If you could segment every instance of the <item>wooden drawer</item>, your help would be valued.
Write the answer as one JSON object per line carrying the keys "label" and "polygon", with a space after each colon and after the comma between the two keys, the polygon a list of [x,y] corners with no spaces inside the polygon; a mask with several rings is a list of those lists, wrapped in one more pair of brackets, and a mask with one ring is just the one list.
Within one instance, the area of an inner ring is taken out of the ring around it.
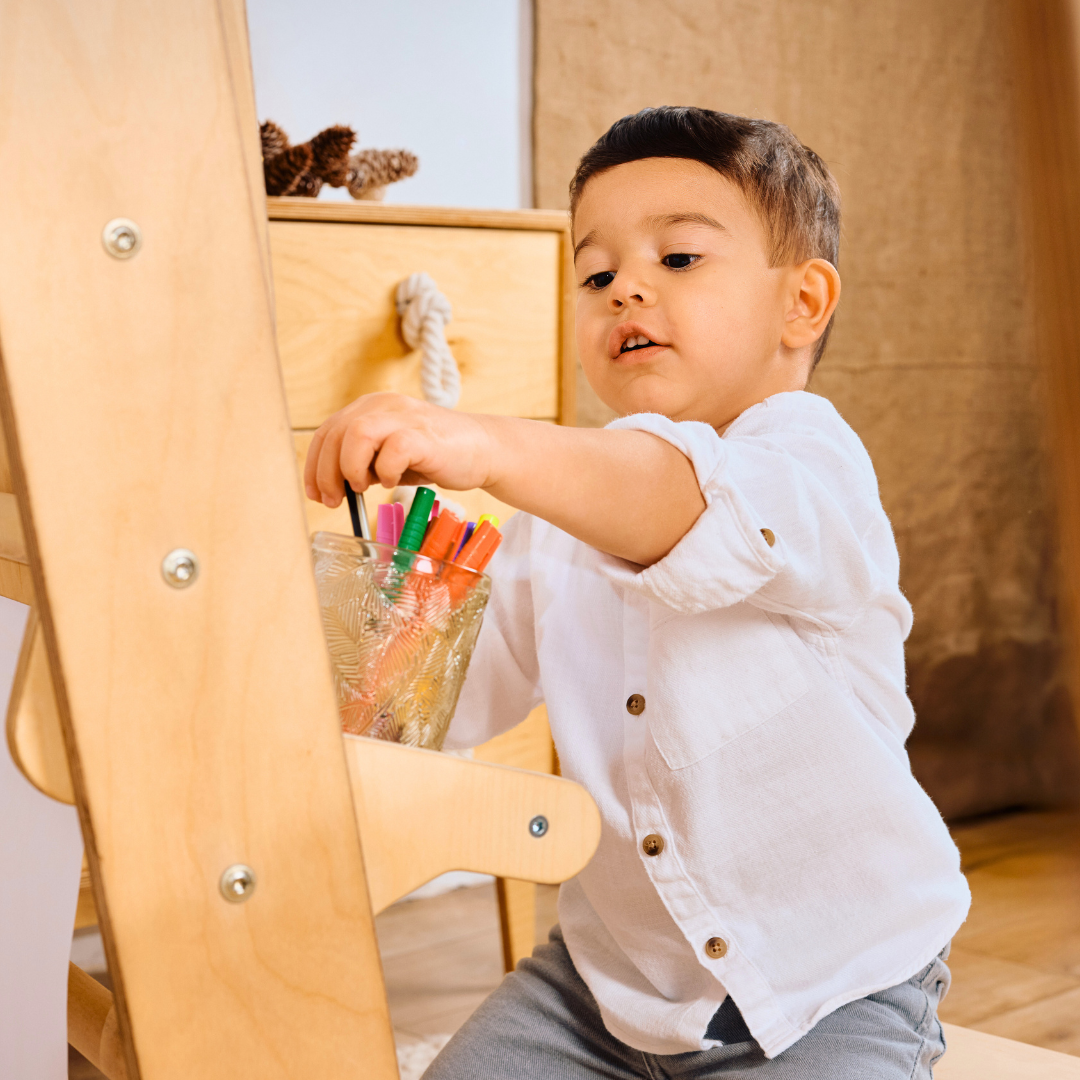
{"label": "wooden drawer", "polygon": [[362,393],[388,389],[420,397],[420,352],[410,351],[401,336],[393,298],[397,284],[414,271],[427,271],[450,301],[455,312],[446,334],[462,374],[461,409],[559,421],[567,415],[573,379],[566,297],[571,283],[565,269],[568,245],[565,214],[530,211],[482,212],[322,203],[309,200],[270,199],[270,236],[280,356],[293,429],[310,429]]}

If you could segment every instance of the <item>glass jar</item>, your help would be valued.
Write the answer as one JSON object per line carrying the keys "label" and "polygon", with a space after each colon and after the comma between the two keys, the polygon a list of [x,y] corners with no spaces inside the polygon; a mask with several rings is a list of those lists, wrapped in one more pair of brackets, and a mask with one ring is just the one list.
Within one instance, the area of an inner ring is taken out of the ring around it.
{"label": "glass jar", "polygon": [[489,576],[383,544],[321,531],[313,536],[313,557],[321,612],[332,664],[337,699],[344,731],[429,749],[440,750],[454,712],[490,593]]}

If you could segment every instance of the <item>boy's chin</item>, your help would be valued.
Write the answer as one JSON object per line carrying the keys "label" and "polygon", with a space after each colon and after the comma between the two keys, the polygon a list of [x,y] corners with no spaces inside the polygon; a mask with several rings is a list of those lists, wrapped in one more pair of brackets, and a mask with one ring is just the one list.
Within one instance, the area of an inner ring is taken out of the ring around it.
{"label": "boy's chin", "polygon": [[695,402],[688,397],[683,388],[677,388],[658,380],[637,379],[634,384],[618,393],[600,394],[601,400],[621,416],[642,413],[655,413],[678,420],[696,417]]}

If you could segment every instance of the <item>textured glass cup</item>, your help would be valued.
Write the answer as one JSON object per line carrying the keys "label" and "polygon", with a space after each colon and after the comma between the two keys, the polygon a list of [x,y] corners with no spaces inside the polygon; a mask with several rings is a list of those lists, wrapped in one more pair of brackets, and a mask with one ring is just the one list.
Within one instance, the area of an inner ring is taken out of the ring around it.
{"label": "textured glass cup", "polygon": [[454,712],[490,593],[489,576],[382,544],[321,531],[313,537],[313,557],[322,617],[332,662],[336,694],[344,731],[429,749],[441,749]]}

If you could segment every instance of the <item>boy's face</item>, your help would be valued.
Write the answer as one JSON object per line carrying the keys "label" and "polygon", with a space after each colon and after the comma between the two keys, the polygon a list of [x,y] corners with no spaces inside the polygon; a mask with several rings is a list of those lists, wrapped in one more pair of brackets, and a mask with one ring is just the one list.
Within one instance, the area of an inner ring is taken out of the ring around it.
{"label": "boy's face", "polygon": [[700,420],[722,428],[752,404],[781,391],[803,389],[809,376],[813,347],[838,299],[840,281],[831,265],[816,259],[794,266],[769,267],[766,230],[737,187],[710,167],[687,159],[651,158],[617,166],[588,179],[574,215],[575,270],[578,282],[577,341],[585,375],[601,399],[620,414],[651,411],[679,420]]}

